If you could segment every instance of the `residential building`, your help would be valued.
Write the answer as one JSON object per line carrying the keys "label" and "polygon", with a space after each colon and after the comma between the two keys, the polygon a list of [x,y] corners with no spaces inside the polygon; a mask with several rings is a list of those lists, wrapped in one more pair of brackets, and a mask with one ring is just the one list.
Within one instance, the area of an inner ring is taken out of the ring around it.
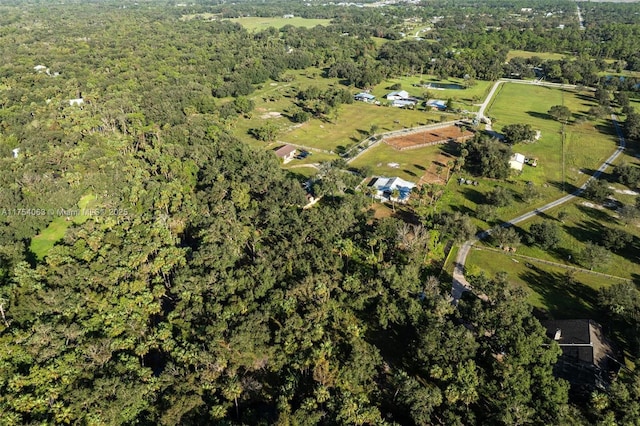
{"label": "residential building", "polygon": [[554,367],[554,374],[558,377],[565,379],[570,382],[574,390],[589,392],[597,388],[606,388],[610,382],[612,377],[619,369],[619,362],[615,359],[616,355],[611,345],[606,338],[601,325],[592,320],[586,319],[543,321],[542,325],[546,328],[548,337],[556,341],[562,350],[562,354]]}
{"label": "residential building", "polygon": [[275,154],[284,161],[285,164],[292,160],[295,156],[296,152],[296,147],[287,144],[275,150]]}
{"label": "residential building", "polygon": [[[368,185],[376,190],[375,197],[383,201],[395,201],[406,202],[410,195],[411,191],[416,185],[415,183],[409,182],[397,177],[374,177]],[[392,199],[391,194],[396,188],[399,192],[399,197],[396,199]]]}
{"label": "residential building", "polygon": [[354,96],[354,100],[363,102],[370,103],[374,102],[376,98],[375,96],[365,92],[360,92],[362,93],[359,93]]}

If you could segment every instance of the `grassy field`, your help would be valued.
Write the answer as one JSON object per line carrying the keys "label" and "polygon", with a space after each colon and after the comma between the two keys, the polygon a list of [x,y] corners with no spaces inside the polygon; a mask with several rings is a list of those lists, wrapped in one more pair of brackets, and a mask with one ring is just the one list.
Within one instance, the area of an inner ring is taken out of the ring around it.
{"label": "grassy field", "polygon": [[[420,178],[431,165],[443,152],[443,148],[439,145],[403,151],[399,151],[382,142],[353,161],[349,164],[356,168],[368,167],[373,175],[390,176],[397,176],[412,182],[417,182]],[[399,167],[391,167],[388,163],[398,163]],[[442,173],[442,178],[446,179],[446,167]]]}
{"label": "grassy field", "polygon": [[[290,131],[284,133],[279,137],[282,141],[309,146],[325,150],[334,151],[344,149],[366,138],[372,125],[378,126],[378,133],[422,125],[440,121],[442,113],[417,110],[406,110],[397,108],[373,105],[359,102],[341,106],[337,118],[331,122],[314,119],[300,126],[293,127]],[[445,114],[447,120],[453,120],[457,116]]]}
{"label": "grassy field", "polygon": [[85,195],[79,200],[78,207],[68,210],[77,210],[80,214],[70,217],[70,220],[63,216],[57,216],[52,221],[43,231],[32,239],[30,245],[30,251],[35,254],[38,259],[42,259],[55,244],[63,238],[66,231],[72,224],[80,224],[86,221],[90,217],[82,214],[83,209],[92,208],[93,197],[90,195]]}
{"label": "grassy field", "polygon": [[251,31],[261,31],[270,27],[273,27],[279,29],[287,25],[290,25],[300,27],[312,28],[319,25],[330,25],[330,19],[309,19],[298,17],[289,18],[277,17],[244,17],[242,18],[234,18],[229,20],[240,24],[247,29]]}
{"label": "grassy field", "polygon": [[577,93],[573,91],[529,85],[507,84],[502,85],[488,111],[488,115],[498,118],[494,130],[500,131],[506,124],[521,123],[528,123],[536,130],[540,130],[542,136],[539,141],[531,144],[518,144],[513,147],[513,151],[523,153],[526,157],[539,157],[538,168],[526,167],[520,179],[554,185],[562,181],[562,125],[548,116],[547,111],[554,105],[564,104],[573,112],[574,120],[571,124],[565,127],[566,136],[564,149],[565,155],[565,174],[567,183],[578,186],[585,181],[592,167],[601,164],[613,151],[617,144],[617,138],[609,120],[587,121],[586,111],[596,104],[590,92]]}
{"label": "grassy field", "polygon": [[598,290],[620,282],[619,280],[608,279],[595,275],[583,272],[571,272],[566,268],[553,266],[533,261],[529,262],[515,256],[482,250],[471,250],[467,260],[469,266],[467,270],[472,273],[484,272],[488,276],[492,277],[499,272],[506,272],[509,281],[529,288],[529,303],[554,319],[592,318],[598,320],[597,297]]}
{"label": "grassy field", "polygon": [[[365,139],[372,126],[378,126],[378,133],[439,122],[443,119],[452,120],[459,116],[435,111],[426,111],[422,109],[410,110],[380,106],[357,102],[340,106],[336,115],[323,120],[313,118],[306,123],[300,124],[293,123],[287,116],[287,112],[293,105],[294,99],[299,90],[314,86],[322,90],[332,87],[343,87],[338,80],[321,77],[322,70],[312,68],[301,71],[290,71],[285,81],[279,82],[273,81],[266,83],[250,96],[256,106],[249,116],[238,119],[231,130],[237,137],[256,147],[266,147],[263,142],[258,141],[249,134],[250,129],[262,126],[268,121],[274,123],[279,130],[277,140],[282,143],[294,143],[323,151],[337,153]],[[446,99],[453,96],[464,109],[474,109],[471,98],[483,99],[490,86],[491,82],[479,82],[476,86],[463,90],[431,90],[435,97]],[[405,86],[420,82],[420,77],[413,77],[386,81],[375,87],[372,92],[384,102],[383,96],[390,91],[389,86],[399,82]],[[422,97],[425,89],[410,87],[409,92],[413,95]],[[319,162],[319,157],[310,157],[301,163]],[[454,79],[442,83],[462,83],[462,81]],[[225,99],[220,102],[229,102],[233,99]],[[354,95],[358,89],[352,89]]]}
{"label": "grassy field", "polygon": [[513,58],[525,58],[538,57],[543,60],[560,60],[566,57],[572,57],[572,55],[558,53],[548,52],[533,52],[521,50],[511,50],[507,55],[507,61]]}
{"label": "grassy field", "polygon": [[[508,188],[516,195],[514,203],[497,209],[497,216],[490,224],[476,219],[476,226],[485,229],[512,218],[572,191],[586,181],[595,168],[601,164],[615,149],[617,142],[610,122],[602,120],[596,121],[582,121],[586,112],[593,104],[590,94],[566,91],[538,86],[506,83],[502,85],[488,111],[488,115],[495,118],[495,130],[500,131],[504,125],[515,123],[528,123],[541,132],[541,138],[537,142],[529,144],[517,144],[512,149],[529,157],[538,157],[538,167],[525,166],[521,174],[513,176],[504,183],[488,179],[478,179],[479,186],[458,185],[453,178],[448,185],[448,190],[440,203],[442,209],[455,210],[474,215],[478,205],[484,202],[485,194],[499,184]],[[562,175],[562,125],[548,116],[546,112],[551,106],[564,103],[573,111],[576,121],[566,127],[565,156],[565,174],[566,182],[563,190]],[[533,182],[541,195],[534,202],[526,203],[519,197],[523,192],[527,182]],[[461,175],[468,179],[470,175]]]}

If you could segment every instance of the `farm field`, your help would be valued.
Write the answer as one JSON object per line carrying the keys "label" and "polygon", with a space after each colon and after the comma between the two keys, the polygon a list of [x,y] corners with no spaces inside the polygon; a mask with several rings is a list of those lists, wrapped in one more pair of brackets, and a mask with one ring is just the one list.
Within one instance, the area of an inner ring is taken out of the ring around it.
{"label": "farm field", "polygon": [[545,183],[555,185],[562,182],[562,125],[546,113],[551,106],[565,104],[573,113],[574,121],[565,127],[566,136],[565,145],[565,170],[567,183],[579,187],[587,178],[591,168],[602,163],[613,151],[617,144],[617,138],[610,120],[588,121],[586,114],[589,108],[595,104],[590,92],[578,93],[574,91],[530,85],[505,83],[501,86],[488,110],[488,115],[497,119],[493,130],[500,131],[506,124],[528,123],[536,130],[541,130],[541,138],[537,142],[529,144],[515,144],[512,151],[521,153],[528,157],[535,157],[539,159],[537,168],[526,167],[519,179],[541,184]]}
{"label": "farm field", "polygon": [[[265,84],[248,97],[254,102],[254,109],[251,114],[240,118],[233,124],[232,131],[235,136],[255,147],[265,147],[264,142],[258,141],[249,134],[250,130],[264,125],[268,122],[275,124],[278,129],[278,141],[282,143],[292,143],[302,145],[320,150],[337,152],[365,139],[373,125],[377,126],[379,133],[427,124],[440,122],[444,116],[446,120],[457,119],[457,115],[435,111],[411,110],[381,106],[357,102],[341,105],[336,115],[326,120],[314,118],[305,123],[294,123],[287,116],[287,112],[293,105],[294,99],[299,90],[315,87],[324,90],[333,87],[345,87],[339,84],[338,79],[320,77],[321,70],[312,68],[306,70],[289,72],[286,81],[272,81]],[[231,97],[220,102],[232,102]],[[358,91],[353,89],[354,95]]]}
{"label": "farm field", "polygon": [[388,138],[383,142],[399,150],[414,149],[428,143],[435,143],[452,139],[459,141],[465,140],[473,136],[474,133],[453,125],[425,131],[411,133],[406,135]]}
{"label": "farm field", "polygon": [[330,25],[330,19],[310,19],[299,17],[288,18],[278,17],[243,17],[241,18],[235,18],[229,19],[230,21],[237,22],[250,31],[260,31],[272,27],[279,29],[287,25],[290,25],[298,27],[312,28],[319,25]]}

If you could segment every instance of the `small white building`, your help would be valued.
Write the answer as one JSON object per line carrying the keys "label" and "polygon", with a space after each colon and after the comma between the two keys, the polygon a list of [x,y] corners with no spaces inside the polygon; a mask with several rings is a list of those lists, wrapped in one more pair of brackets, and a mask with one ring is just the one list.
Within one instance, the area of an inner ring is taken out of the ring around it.
{"label": "small white building", "polygon": [[73,99],[69,100],[69,105],[72,106],[77,105],[75,106],[80,106],[84,104],[84,102],[83,98],[76,98],[78,99]]}
{"label": "small white building", "polygon": [[19,152],[20,152],[20,148],[14,148],[12,151],[13,158],[18,158]]}
{"label": "small white building", "polygon": [[285,164],[289,162],[295,157],[296,151],[296,147],[287,144],[281,147],[275,151],[276,155],[280,158],[282,159]]}
{"label": "small white building", "polygon": [[510,168],[515,170],[522,171],[526,160],[525,156],[519,153],[514,153],[511,157],[509,162]]}
{"label": "small white building", "polygon": [[42,72],[46,70],[47,68],[46,66],[42,65],[37,65],[33,67],[36,72]]}

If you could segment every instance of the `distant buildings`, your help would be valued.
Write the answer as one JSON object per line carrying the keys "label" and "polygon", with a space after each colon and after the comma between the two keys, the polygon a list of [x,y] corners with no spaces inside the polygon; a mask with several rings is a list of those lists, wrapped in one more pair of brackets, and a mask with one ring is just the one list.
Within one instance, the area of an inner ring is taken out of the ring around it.
{"label": "distant buildings", "polygon": [[391,104],[392,107],[411,108],[412,108],[416,105],[417,101],[410,99],[400,99],[398,100],[393,100]]}

